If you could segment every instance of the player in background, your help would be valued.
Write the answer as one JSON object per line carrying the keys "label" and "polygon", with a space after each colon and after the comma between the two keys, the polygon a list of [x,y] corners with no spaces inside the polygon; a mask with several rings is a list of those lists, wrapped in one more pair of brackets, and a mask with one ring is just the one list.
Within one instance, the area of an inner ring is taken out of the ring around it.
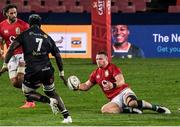
{"label": "player in background", "polygon": [[[55,89],[54,80],[54,69],[50,61],[48,53],[49,54],[50,53],[55,57],[57,65],[59,69],[61,79],[66,83],[66,81],[64,77],[63,65],[59,50],[50,36],[49,36],[44,32],[40,29],[41,23],[41,18],[38,14],[33,14],[29,16],[29,20],[30,28],[26,31],[20,34],[14,41],[11,45],[6,54],[5,59],[4,65],[8,65],[7,64],[12,56],[13,51],[19,47],[22,46],[24,57],[26,63],[26,67],[24,79],[22,87],[22,89],[26,97],[35,101],[38,101],[44,103],[48,103],[55,114],[60,113],[64,116],[64,121],[63,119],[62,123],[71,123],[72,121],[71,117],[64,104],[63,101],[60,96],[56,93]],[[41,86],[43,86],[44,93],[48,96],[45,96],[35,91]]]}
{"label": "player in background", "polygon": [[[2,59],[3,51],[3,43],[4,41],[7,47],[8,48],[16,37],[18,35],[22,32],[28,29],[29,27],[28,23],[25,22],[17,18],[17,6],[13,4],[8,4],[3,10],[4,16],[8,19],[3,20],[0,24],[0,39],[1,47],[0,56]],[[13,52],[13,56],[6,67],[2,70],[0,71],[0,75],[6,71],[10,72],[9,73],[9,77],[12,85],[17,88],[21,89],[22,87],[22,83],[24,78],[25,68],[25,64],[23,56],[22,48],[20,47]],[[33,101],[29,100],[27,100],[25,104],[19,108],[31,108],[35,107],[35,103]]]}
{"label": "player in background", "polygon": [[80,84],[75,90],[87,91],[88,90],[96,84],[98,84],[99,85],[106,96],[110,101],[101,108],[101,112],[104,113],[118,113],[122,112],[129,113],[142,113],[142,111],[140,110],[147,109],[152,110],[157,112],[160,113],[171,114],[170,110],[164,107],[152,104],[143,100],[139,100],[135,94],[130,88],[128,84],[126,83],[125,82],[121,69],[116,66],[115,64],[109,63],[108,58],[106,52],[98,52],[96,56],[97,68],[91,74],[86,82]]}

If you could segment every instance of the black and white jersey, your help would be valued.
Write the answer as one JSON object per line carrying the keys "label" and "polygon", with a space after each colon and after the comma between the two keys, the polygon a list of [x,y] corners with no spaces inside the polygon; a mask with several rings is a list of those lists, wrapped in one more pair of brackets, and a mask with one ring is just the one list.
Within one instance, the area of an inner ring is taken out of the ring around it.
{"label": "black and white jersey", "polygon": [[24,57],[26,64],[26,73],[30,73],[32,74],[36,73],[41,70],[46,68],[47,67],[52,67],[49,57],[49,53],[50,53],[55,56],[56,55],[60,53],[59,49],[56,47],[55,43],[51,37],[49,36],[38,27],[36,26],[34,26],[25,31],[16,38],[15,41],[20,43],[21,46],[22,44],[23,54],[24,52]]}

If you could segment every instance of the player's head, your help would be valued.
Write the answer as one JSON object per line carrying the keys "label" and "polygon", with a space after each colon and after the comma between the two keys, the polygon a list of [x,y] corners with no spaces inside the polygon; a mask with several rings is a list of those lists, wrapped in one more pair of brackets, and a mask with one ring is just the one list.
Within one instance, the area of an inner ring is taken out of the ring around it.
{"label": "player's head", "polygon": [[5,6],[3,10],[3,13],[4,15],[9,21],[11,23],[15,22],[17,19],[17,6],[13,4],[9,4]]}
{"label": "player's head", "polygon": [[36,25],[40,27],[41,25],[41,17],[37,14],[33,14],[29,16],[29,20],[28,21],[30,25],[31,26]]}
{"label": "player's head", "polygon": [[112,38],[115,43],[117,43],[117,45],[121,45],[123,43],[128,41],[128,39],[129,33],[130,33],[127,25],[114,25],[112,28]]}
{"label": "player's head", "polygon": [[108,57],[106,52],[102,51],[101,51],[97,53],[96,56],[96,60],[97,66],[101,68],[102,67],[103,68],[107,66],[109,62],[108,61]]}

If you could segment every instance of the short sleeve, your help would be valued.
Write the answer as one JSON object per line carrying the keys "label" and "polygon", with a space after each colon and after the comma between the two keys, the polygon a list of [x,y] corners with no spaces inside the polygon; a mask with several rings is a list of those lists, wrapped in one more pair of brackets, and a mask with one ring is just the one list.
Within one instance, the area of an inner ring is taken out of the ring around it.
{"label": "short sleeve", "polygon": [[112,67],[113,77],[114,77],[119,74],[122,73],[121,69],[115,65],[113,64],[112,63]]}

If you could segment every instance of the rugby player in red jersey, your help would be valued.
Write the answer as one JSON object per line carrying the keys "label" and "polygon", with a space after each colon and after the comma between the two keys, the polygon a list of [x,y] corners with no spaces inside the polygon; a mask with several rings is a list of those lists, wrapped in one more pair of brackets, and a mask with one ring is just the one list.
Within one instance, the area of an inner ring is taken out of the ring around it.
{"label": "rugby player in red jersey", "polygon": [[103,106],[102,105],[101,112],[104,113],[119,113],[123,112],[128,113],[137,113],[141,114],[143,109],[147,109],[155,111],[159,113],[170,114],[170,110],[165,107],[160,106],[158,105],[154,105],[150,103],[143,100],[139,100],[135,94],[131,89],[127,83],[126,84],[121,70],[121,69],[114,64],[110,63],[107,56],[106,52],[98,52],[96,56],[96,62],[98,67],[92,72],[88,80],[84,83],[79,84],[75,90],[79,90],[86,91],[96,84],[98,84],[101,88],[104,93],[109,100],[109,102]]}
{"label": "rugby player in red jersey", "polygon": [[[4,16],[8,19],[6,19],[1,22],[0,23],[0,37],[1,49],[2,49],[3,45],[2,43],[5,42],[5,43],[7,47],[8,48],[16,37],[18,35],[29,28],[29,24],[17,18],[17,6],[13,4],[8,4],[3,10]],[[9,77],[11,82],[14,87],[22,89],[22,83],[24,78],[25,68],[25,64],[23,56],[22,48],[21,47],[14,51],[13,56],[6,67],[2,68],[4,69],[0,71],[0,75],[6,71],[10,72],[9,73]],[[27,100],[25,104],[19,108],[30,108],[35,107],[35,103],[33,101],[29,100]],[[1,50],[0,52],[0,56],[2,57],[3,51]]]}

